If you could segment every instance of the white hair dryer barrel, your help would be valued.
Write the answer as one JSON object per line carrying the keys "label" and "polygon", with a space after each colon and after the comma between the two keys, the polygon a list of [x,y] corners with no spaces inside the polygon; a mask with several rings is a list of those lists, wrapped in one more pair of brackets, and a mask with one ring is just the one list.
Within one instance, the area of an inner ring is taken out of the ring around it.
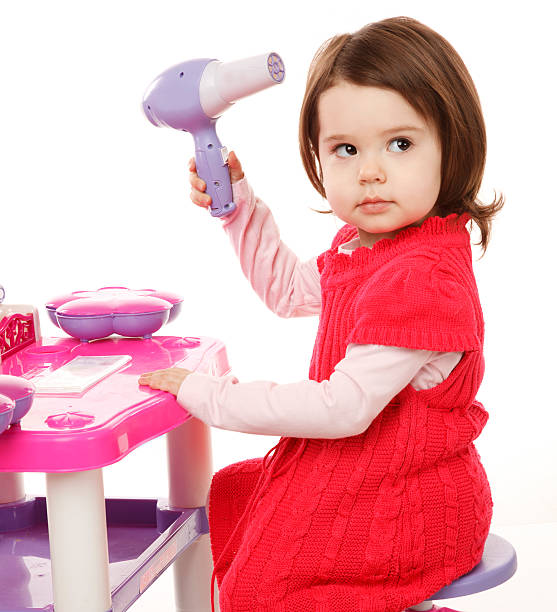
{"label": "white hair dryer barrel", "polygon": [[268,53],[236,61],[224,63],[214,59],[199,59],[187,61],[170,68],[156,78],[148,88],[143,101],[143,110],[149,120],[156,126],[165,126],[189,132],[194,136],[197,172],[207,185],[207,192],[212,198],[211,215],[221,217],[235,211],[227,163],[227,151],[218,138],[215,127],[218,117],[238,100],[283,81],[285,76],[284,64],[277,53]]}
{"label": "white hair dryer barrel", "polygon": [[206,67],[202,75],[199,89],[201,106],[208,117],[217,118],[236,101],[281,82],[284,78],[284,67],[280,58],[276,53],[270,53],[227,63],[216,61],[210,62]]}

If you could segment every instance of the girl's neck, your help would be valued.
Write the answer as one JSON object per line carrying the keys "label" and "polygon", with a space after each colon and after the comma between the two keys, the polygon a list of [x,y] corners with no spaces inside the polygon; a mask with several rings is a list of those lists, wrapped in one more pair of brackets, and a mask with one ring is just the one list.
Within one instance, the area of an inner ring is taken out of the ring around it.
{"label": "girl's neck", "polygon": [[427,218],[437,215],[434,207],[429,213],[422,218],[411,224],[397,229],[390,232],[380,233],[370,233],[360,228],[357,228],[361,246],[372,248],[378,240],[387,239],[393,239],[403,230],[412,227],[420,227]]}
{"label": "girl's neck", "polygon": [[360,242],[360,246],[364,246],[370,248],[372,248],[377,241],[384,239],[392,239],[397,235],[400,230],[395,231],[386,233],[369,233],[359,228],[358,229],[358,233]]}

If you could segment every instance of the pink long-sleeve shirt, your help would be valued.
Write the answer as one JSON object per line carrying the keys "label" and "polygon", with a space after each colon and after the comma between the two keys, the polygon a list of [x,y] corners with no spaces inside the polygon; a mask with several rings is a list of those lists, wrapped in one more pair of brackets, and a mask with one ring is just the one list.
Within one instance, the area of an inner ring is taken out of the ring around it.
{"label": "pink long-sleeve shirt", "polygon": [[[241,383],[233,376],[216,377],[197,373],[190,374],[180,386],[177,401],[190,413],[209,425],[224,429],[264,435],[331,439],[357,435],[365,431],[390,400],[409,384],[418,390],[432,388],[444,380],[463,356],[462,352],[440,352],[388,346],[349,344],[343,359],[338,363],[329,379],[319,382],[308,380],[287,384],[279,384],[269,381]],[[223,226],[231,241],[244,273],[255,291],[269,308],[281,317],[319,315],[321,307],[321,289],[316,257],[302,263],[281,240],[277,226],[268,207],[258,198],[245,178],[233,185],[233,196],[238,209],[223,221]],[[349,254],[360,246],[359,238],[340,246],[339,251]]]}

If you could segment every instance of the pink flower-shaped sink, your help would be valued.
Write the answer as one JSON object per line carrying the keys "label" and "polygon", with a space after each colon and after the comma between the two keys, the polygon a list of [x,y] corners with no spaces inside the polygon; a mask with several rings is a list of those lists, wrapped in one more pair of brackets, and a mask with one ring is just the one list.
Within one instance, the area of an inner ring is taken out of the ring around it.
{"label": "pink flower-shaped sink", "polygon": [[131,290],[124,287],[106,287],[93,291],[79,291],[57,297],[45,305],[53,323],[75,338],[85,341],[107,337],[114,333],[125,336],[149,338],[167,322],[174,320],[180,311],[183,298],[177,294],[149,289]]}

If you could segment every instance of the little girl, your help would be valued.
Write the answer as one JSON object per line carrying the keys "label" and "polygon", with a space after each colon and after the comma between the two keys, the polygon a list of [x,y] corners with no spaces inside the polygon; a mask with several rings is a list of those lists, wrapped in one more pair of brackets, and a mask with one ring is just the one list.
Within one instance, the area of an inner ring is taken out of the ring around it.
{"label": "little girl", "polygon": [[[312,184],[344,223],[327,252],[302,263],[282,242],[270,211],[253,192],[234,153],[228,157],[236,211],[222,221],[247,277],[267,306],[282,317],[321,315],[308,380],[289,384],[263,382],[239,383],[234,376],[214,377],[176,368],[144,374],[139,383],[172,392],[187,411],[211,426],[256,434],[281,435],[279,443],[263,458],[245,460],[216,472],[207,498],[211,544],[222,612],[398,612],[423,601],[480,563],[492,516],[492,501],[487,478],[474,444],[489,416],[475,397],[483,377],[483,318],[472,266],[469,220],[478,225],[484,252],[489,239],[492,218],[504,204],[503,197],[487,206],[477,200],[487,154],[485,128],[477,92],[462,59],[444,38],[413,18],[397,17],[370,24],[355,33],[334,36],[319,49],[311,65],[301,112],[299,136],[303,163]],[[205,208],[211,202],[191,160],[192,201]]]}

